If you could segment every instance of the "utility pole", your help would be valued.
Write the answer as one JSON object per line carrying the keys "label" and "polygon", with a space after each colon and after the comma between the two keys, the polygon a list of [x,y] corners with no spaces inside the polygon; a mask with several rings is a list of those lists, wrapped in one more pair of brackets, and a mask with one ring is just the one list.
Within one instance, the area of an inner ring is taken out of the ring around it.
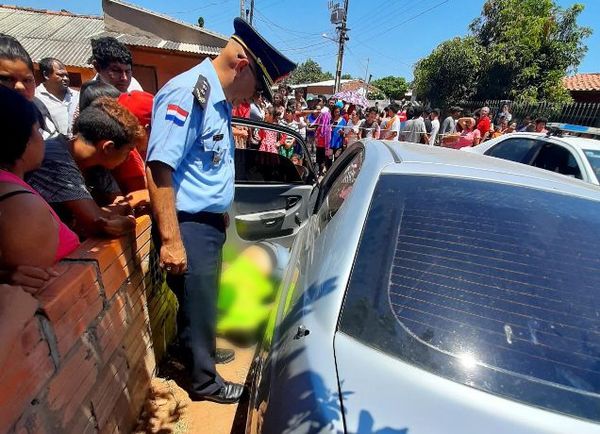
{"label": "utility pole", "polygon": [[365,85],[365,89],[364,92],[365,98],[367,98],[368,92],[369,83],[367,81],[368,75],[369,63],[370,59],[368,57],[367,60],[367,64],[365,73],[365,77],[364,81]]}
{"label": "utility pole", "polygon": [[245,2],[244,0],[240,0],[240,17],[243,19],[247,18],[246,17]]}
{"label": "utility pole", "polygon": [[249,23],[251,25],[253,24],[254,8],[254,4],[255,0],[251,0],[250,5]]}
{"label": "utility pole", "polygon": [[347,40],[350,40],[347,36],[347,31],[350,30],[346,28],[349,0],[344,0],[344,11],[342,20],[341,24],[338,28],[339,34],[339,44],[337,64],[335,79],[335,84],[334,88],[336,93],[340,90],[342,70],[344,49],[344,45]]}

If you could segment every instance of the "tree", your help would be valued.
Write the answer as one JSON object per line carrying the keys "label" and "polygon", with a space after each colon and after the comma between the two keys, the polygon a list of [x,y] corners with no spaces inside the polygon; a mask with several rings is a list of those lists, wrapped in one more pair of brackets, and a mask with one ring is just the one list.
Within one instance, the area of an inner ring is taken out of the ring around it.
{"label": "tree", "polygon": [[416,64],[414,72],[413,90],[419,100],[426,100],[433,106],[447,105],[459,101],[463,101],[473,98],[477,92],[477,86],[482,55],[482,51],[474,37],[456,38],[441,43],[429,56],[422,59]]}
{"label": "tree", "polygon": [[342,74],[341,77],[341,79],[352,79],[352,76],[349,74]]}
{"label": "tree", "polygon": [[296,84],[316,82],[322,81],[335,78],[330,72],[323,72],[321,66],[313,60],[309,58],[304,62],[298,65],[294,72],[289,76],[289,84]]}
{"label": "tree", "polygon": [[[417,91],[430,100],[440,99],[448,104],[461,99],[471,98],[482,99],[507,99],[533,102],[537,101],[562,102],[571,99],[562,84],[562,78],[567,74],[576,70],[587,50],[584,40],[591,35],[591,29],[577,25],[577,19],[585,7],[579,3],[565,9],[558,7],[555,0],[486,0],[481,13],[470,25],[471,37],[453,41],[459,44],[460,52],[467,56],[466,61],[456,56],[447,41],[439,46],[427,57],[418,62],[414,72]],[[428,84],[426,80],[436,80],[439,85],[440,72],[446,73],[451,82],[446,82],[440,96],[436,87]],[[457,93],[449,92],[448,88],[462,84],[469,89]],[[434,60],[445,63],[444,68],[438,67]],[[470,48],[464,46],[465,40],[472,44]],[[448,57],[439,55],[445,50]]]}
{"label": "tree", "polygon": [[562,79],[568,72],[573,72],[580,63],[587,50],[583,40],[591,34],[591,29],[578,26],[576,20],[585,7],[578,3],[566,9],[559,8],[553,0],[507,0],[500,2],[489,0],[484,5],[481,16],[472,22],[470,30],[487,53],[482,62],[482,79],[477,96],[482,99],[492,98],[525,100],[532,101],[540,100],[561,101],[570,99],[568,93],[562,84]]}
{"label": "tree", "polygon": [[381,90],[388,98],[395,99],[402,99],[405,95],[408,90],[408,84],[405,78],[401,77],[387,76],[373,81],[369,84]]}
{"label": "tree", "polygon": [[204,27],[205,21],[203,17],[201,15],[198,19],[198,26],[202,28]]}

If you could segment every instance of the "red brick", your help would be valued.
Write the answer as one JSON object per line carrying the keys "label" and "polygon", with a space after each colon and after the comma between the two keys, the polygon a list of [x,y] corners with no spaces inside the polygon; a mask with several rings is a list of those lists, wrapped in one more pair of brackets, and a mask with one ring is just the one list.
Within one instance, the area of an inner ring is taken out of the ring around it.
{"label": "red brick", "polygon": [[73,305],[82,298],[89,298],[91,292],[93,293],[92,298],[96,298],[100,296],[100,291],[97,279],[96,270],[93,265],[72,263],[67,265],[61,264],[61,275],[55,279],[38,294],[42,310],[47,317],[53,322],[57,321],[72,309]]}
{"label": "red brick", "polygon": [[77,434],[90,433],[96,433],[96,422],[91,410],[89,403],[87,401],[80,404],[74,417],[67,424],[56,430],[56,432]]}
{"label": "red brick", "polygon": [[33,317],[39,305],[38,301],[19,287],[6,285],[0,285],[0,369],[4,361],[4,357],[9,354],[11,346],[20,338],[24,327]]}
{"label": "red brick", "polygon": [[98,346],[100,354],[103,360],[108,361],[123,339],[128,328],[128,323],[127,314],[125,308],[125,301],[122,296],[118,295],[112,299],[112,303],[109,308],[105,311],[104,315],[96,328],[96,335],[98,339]]}
{"label": "red brick", "polygon": [[136,219],[136,237],[138,237],[143,233],[150,230],[151,228],[151,219],[148,215],[144,215],[139,217]]}
{"label": "red brick", "polygon": [[60,412],[63,424],[68,423],[77,412],[81,410],[81,405],[85,397],[96,383],[98,376],[98,367],[97,362],[92,350],[84,343],[80,342],[66,360],[61,365],[57,374],[50,382],[47,399],[48,407],[55,412]]}
{"label": "red brick", "polygon": [[13,429],[14,434],[45,434],[49,433],[46,425],[44,420],[42,419],[40,411],[37,411],[37,409],[33,409],[23,415],[16,424]]}
{"label": "red brick", "polygon": [[95,322],[103,307],[103,300],[93,291],[89,291],[81,298],[71,306],[71,309],[61,319],[54,323],[51,322],[56,337],[59,353],[63,358],[81,337],[84,332]]}
{"label": "red brick", "polygon": [[116,399],[125,388],[129,377],[129,372],[124,355],[118,350],[105,366],[102,372],[91,396],[91,400],[94,412],[100,430],[104,429],[108,422],[112,411],[115,407],[116,403]]}
{"label": "red brick", "polygon": [[54,365],[49,354],[49,348],[41,333],[37,319],[32,318],[25,326],[19,339],[11,346],[9,355],[3,364],[0,374],[0,432],[5,432],[17,420],[43,388],[54,372]]}
{"label": "red brick", "polygon": [[130,236],[124,236],[118,239],[107,240],[103,239],[90,239],[85,241],[74,253],[68,257],[72,259],[89,260],[96,260],[101,271],[106,269],[111,264],[114,262],[115,258],[119,257],[123,252],[131,243],[132,237]]}

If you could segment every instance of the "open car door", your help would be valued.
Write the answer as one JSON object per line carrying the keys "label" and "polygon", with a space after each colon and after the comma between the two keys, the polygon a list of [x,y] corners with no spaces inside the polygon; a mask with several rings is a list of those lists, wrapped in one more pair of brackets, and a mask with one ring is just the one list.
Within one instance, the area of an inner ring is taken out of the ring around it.
{"label": "open car door", "polygon": [[[289,248],[302,225],[307,221],[310,210],[309,202],[317,179],[316,171],[304,140],[297,132],[279,125],[238,118],[234,118],[232,122],[237,143],[245,148],[237,147],[235,155],[236,184],[234,202],[230,211],[230,225],[227,231],[226,258],[234,256],[250,244],[265,240],[270,240]],[[271,132],[279,142],[287,142],[288,146],[295,146],[296,154],[301,153],[300,164],[294,164],[290,158],[274,153],[259,151],[260,141],[267,133]]]}

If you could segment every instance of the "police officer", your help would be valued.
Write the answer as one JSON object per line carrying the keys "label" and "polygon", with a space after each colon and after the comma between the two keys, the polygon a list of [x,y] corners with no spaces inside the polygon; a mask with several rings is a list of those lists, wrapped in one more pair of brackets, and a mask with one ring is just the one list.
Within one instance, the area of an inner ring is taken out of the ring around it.
{"label": "police officer", "polygon": [[[155,236],[160,249],[160,263],[167,273],[167,282],[179,300],[178,329],[180,343],[187,354],[188,368],[191,374],[190,397],[195,400],[207,400],[222,403],[233,403],[239,401],[244,389],[242,385],[224,381],[215,370],[216,344],[216,306],[222,253],[228,217],[226,213],[234,197],[234,143],[231,121],[232,106],[249,101],[259,92],[272,99],[271,86],[294,69],[295,64],[282,55],[243,20],[236,18],[234,22],[235,32],[221,52],[214,60],[208,59],[169,81],[155,97],[151,132],[147,157],[148,186],[153,207]],[[233,358],[225,354],[221,358]]]}

